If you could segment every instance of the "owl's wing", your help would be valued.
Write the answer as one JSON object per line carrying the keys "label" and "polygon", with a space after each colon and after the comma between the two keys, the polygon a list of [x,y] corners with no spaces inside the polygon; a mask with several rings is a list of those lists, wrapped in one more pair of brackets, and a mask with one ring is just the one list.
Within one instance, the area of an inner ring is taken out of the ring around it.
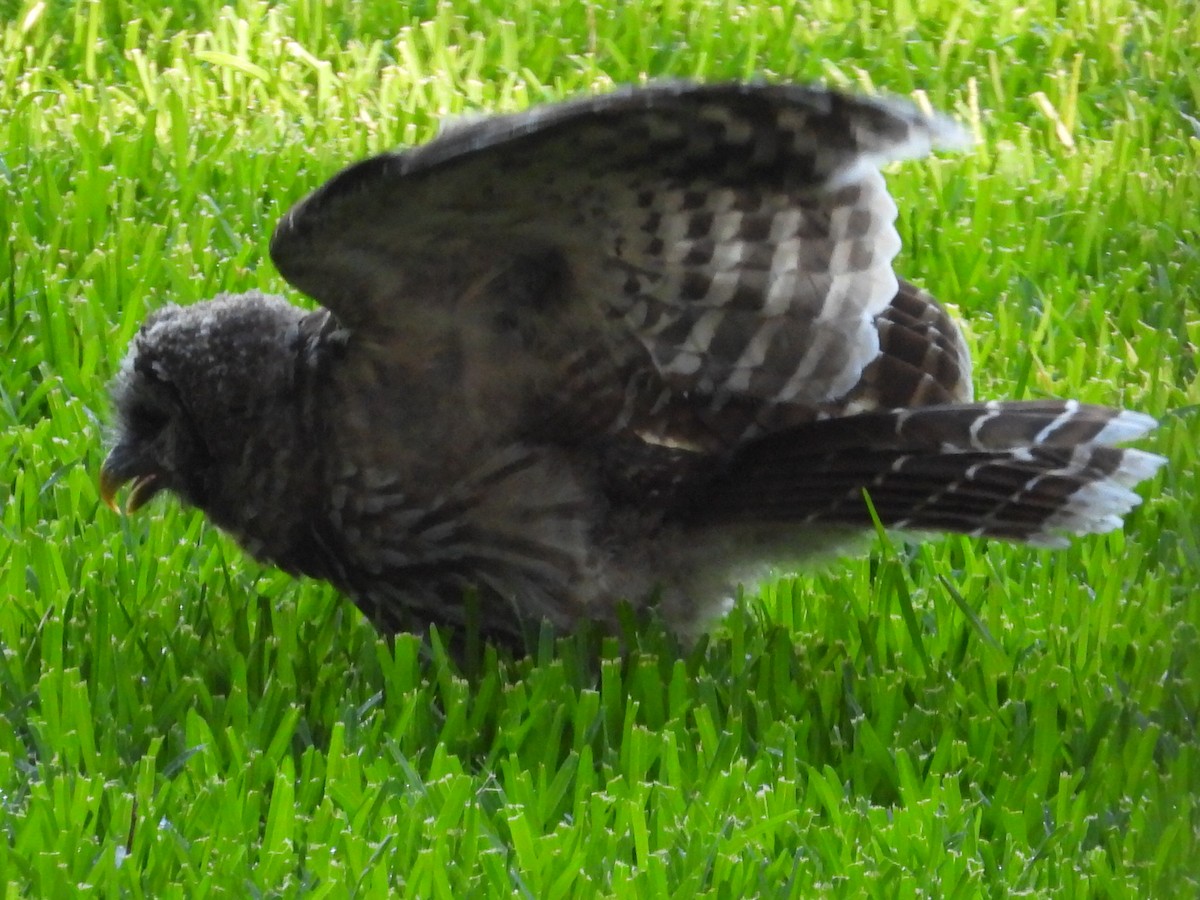
{"label": "owl's wing", "polygon": [[518,334],[528,391],[570,393],[579,429],[609,421],[663,443],[703,442],[691,420],[672,432],[672,405],[686,398],[677,418],[687,419],[703,406],[702,429],[719,432],[718,444],[737,443],[774,407],[818,409],[853,392],[882,347],[875,320],[899,294],[891,263],[899,247],[894,207],[878,169],[883,163],[961,141],[957,125],[899,102],[847,96],[817,87],[667,84],[603,95],[460,124],[423,147],[371,158],[342,172],[290,211],[275,230],[270,253],[285,279],[326,306],[349,328],[423,336],[448,329],[471,336],[467,350],[506,328]]}

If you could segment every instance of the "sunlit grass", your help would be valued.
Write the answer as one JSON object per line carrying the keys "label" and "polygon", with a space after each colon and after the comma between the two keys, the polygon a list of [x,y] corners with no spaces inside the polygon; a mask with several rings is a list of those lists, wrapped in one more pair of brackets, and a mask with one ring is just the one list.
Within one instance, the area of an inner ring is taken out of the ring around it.
{"label": "sunlit grass", "polygon": [[[326,3],[0,3],[0,338],[7,360],[0,388],[0,879],[9,895],[70,896],[88,886],[106,895],[703,896],[1194,896],[1200,889],[1200,747],[1200,413],[1200,20],[1190,2],[804,4],[475,2],[471,4]],[[1121,533],[1081,541],[1059,554],[950,537],[919,546],[894,537],[867,557],[764,587],[699,648],[682,655],[654,629],[617,642],[570,638],[513,661],[488,648],[464,662],[409,637],[384,643],[332,591],[256,566],[196,515],[161,501],[135,519],[116,518],[100,504],[93,477],[104,452],[105,383],[147,310],[228,290],[288,290],[267,260],[266,242],[277,216],[344,164],[366,154],[431,137],[442,117],[511,108],[652,77],[811,79],[914,96],[956,114],[977,137],[972,153],[897,167],[888,174],[901,211],[902,271],[950,302],[968,323],[982,397],[1070,396],[1147,410],[1165,422],[1145,444],[1170,459]]]}

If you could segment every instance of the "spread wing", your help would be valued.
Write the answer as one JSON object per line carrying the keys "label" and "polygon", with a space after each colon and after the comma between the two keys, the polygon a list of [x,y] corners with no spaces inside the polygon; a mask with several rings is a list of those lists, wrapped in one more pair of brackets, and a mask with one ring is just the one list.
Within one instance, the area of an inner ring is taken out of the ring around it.
{"label": "spread wing", "polygon": [[[453,341],[459,354],[510,360],[498,377],[567,432],[623,434],[659,447],[728,447],[790,419],[802,419],[848,398],[867,408],[891,386],[888,369],[880,370],[881,332],[876,319],[895,307],[892,341],[899,348],[901,331],[941,348],[960,369],[949,395],[961,397],[967,359],[951,323],[942,338],[930,324],[941,312],[932,298],[899,285],[891,266],[900,243],[879,165],[960,140],[956,125],[898,102],[850,97],[816,87],[666,84],[618,92],[461,124],[424,146],[371,158],[344,171],[291,210],[275,230],[270,253],[285,279],[326,306],[349,329],[391,336],[405,346]],[[924,309],[914,316],[902,308],[906,296]]]}

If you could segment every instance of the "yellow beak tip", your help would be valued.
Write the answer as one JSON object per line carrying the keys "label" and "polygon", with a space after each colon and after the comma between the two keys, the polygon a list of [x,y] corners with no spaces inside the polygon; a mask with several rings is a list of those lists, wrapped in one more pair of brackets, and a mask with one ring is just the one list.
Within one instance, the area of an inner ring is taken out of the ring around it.
{"label": "yellow beak tip", "polygon": [[116,502],[116,495],[121,485],[117,480],[111,477],[107,471],[102,470],[99,477],[99,493],[101,501],[111,510],[116,513],[120,513],[121,511]]}

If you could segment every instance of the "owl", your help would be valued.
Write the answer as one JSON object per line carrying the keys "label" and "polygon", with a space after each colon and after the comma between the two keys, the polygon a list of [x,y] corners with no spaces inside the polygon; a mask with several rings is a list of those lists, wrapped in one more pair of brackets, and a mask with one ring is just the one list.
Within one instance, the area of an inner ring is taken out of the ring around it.
{"label": "owl", "polygon": [[332,582],[383,632],[475,626],[497,640],[517,640],[546,624],[565,631],[585,621],[613,624],[622,601],[638,609],[652,602],[669,628],[691,637],[725,609],[737,586],[841,550],[874,524],[1060,546],[1068,536],[1112,530],[1140,499],[1131,489],[1163,463],[1155,454],[1118,447],[1156,424],[1144,415],[1065,400],[974,401],[969,353],[958,326],[930,294],[894,274],[897,211],[879,170],[884,163],[963,143],[956,124],[898,101],[853,96],[814,86],[665,83],[459,123],[425,145],[352,164],[291,209],[274,230],[269,252],[282,277],[320,305],[313,311],[262,293],[227,294],[190,306],[165,305],[147,317],[113,381],[113,442],[100,474],[100,494],[109,505],[124,484],[129,512],[164,491],[201,510],[252,555],[289,572]]}

